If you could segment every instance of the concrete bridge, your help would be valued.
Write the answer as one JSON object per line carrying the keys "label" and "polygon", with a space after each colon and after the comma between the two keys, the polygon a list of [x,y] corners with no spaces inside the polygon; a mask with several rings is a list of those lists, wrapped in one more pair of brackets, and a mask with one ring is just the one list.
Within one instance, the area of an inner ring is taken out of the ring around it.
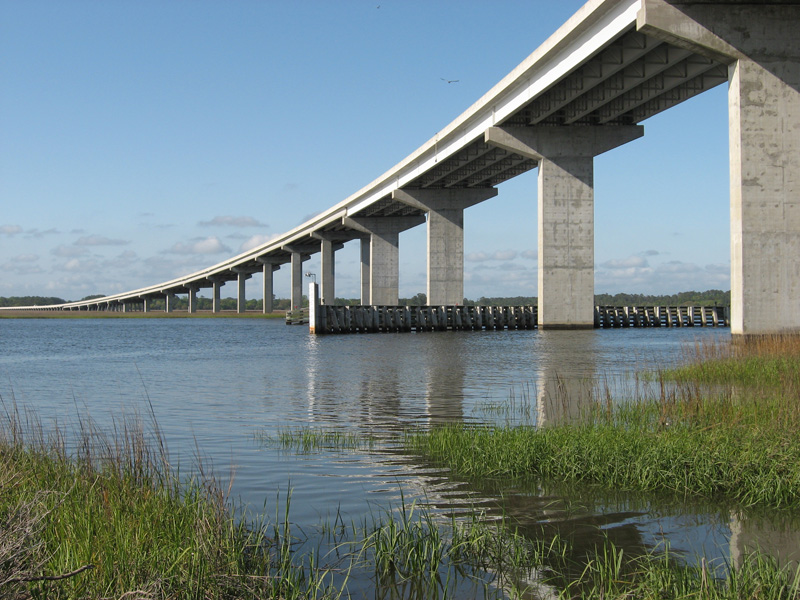
{"label": "concrete bridge", "polygon": [[94,300],[38,308],[44,310],[125,310],[134,303],[147,308],[152,299],[165,298],[168,311],[175,295],[188,294],[190,311],[197,311],[197,290],[211,287],[214,310],[219,310],[220,286],[232,281],[238,285],[238,310],[245,310],[245,281],[257,273],[263,274],[264,312],[272,311],[273,271],[286,266],[291,269],[291,305],[301,304],[304,260],[321,252],[321,298],[332,303],[335,292],[335,251],[353,240],[361,247],[361,302],[366,305],[392,305],[398,303],[398,233],[421,224],[427,227],[427,296],[431,305],[454,305],[463,302],[463,210],[498,195],[497,184],[538,167],[538,319],[540,328],[580,329],[594,326],[594,157],[645,135],[642,121],[718,85],[729,84],[731,247],[731,329],[733,334],[759,334],[800,330],[800,3],[796,0],[751,1],[735,0],[591,0],[536,50],[470,108],[404,160],[360,190],[304,224],[259,247],[208,268],[171,281]]}

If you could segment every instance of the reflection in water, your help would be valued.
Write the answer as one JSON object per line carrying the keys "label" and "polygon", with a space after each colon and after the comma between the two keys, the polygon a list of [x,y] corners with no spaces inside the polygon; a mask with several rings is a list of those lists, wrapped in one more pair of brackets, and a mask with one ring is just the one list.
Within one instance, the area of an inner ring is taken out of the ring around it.
{"label": "reflection in water", "polygon": [[463,336],[459,336],[457,332],[448,332],[456,335],[437,335],[426,348],[427,352],[423,359],[423,366],[425,386],[425,399],[427,418],[427,424],[463,421],[463,391],[465,387],[466,366],[464,358],[465,354],[462,347],[463,342]]}
{"label": "reflection in water", "polygon": [[594,399],[594,383],[596,376],[596,335],[594,331],[539,331],[542,353],[538,368],[537,399],[537,425],[541,426],[575,422]]}
{"label": "reflection in water", "polygon": [[782,566],[797,566],[800,562],[800,532],[798,528],[797,518],[768,518],[764,516],[756,516],[744,517],[734,511],[731,514],[731,529],[730,544],[731,560],[736,567],[741,566],[747,556],[757,551],[765,553],[772,557]]}
{"label": "reflection in water", "polygon": [[[645,365],[668,365],[680,358],[682,345],[729,335],[725,330],[681,328],[586,331],[524,331],[362,335],[317,337],[278,322],[232,319],[172,320],[31,320],[4,321],[0,341],[0,394],[64,424],[78,412],[102,421],[109,414],[147,414],[150,400],[176,462],[190,463],[198,447],[220,473],[236,468],[232,495],[257,511],[275,499],[277,490],[292,489],[292,521],[312,526],[330,512],[358,521],[379,506],[396,505],[402,488],[407,502],[418,498],[452,513],[483,506],[494,517],[504,514],[532,538],[555,531],[572,539],[579,554],[607,537],[631,555],[658,546],[665,537],[689,558],[697,554],[739,561],[744,549],[759,546],[789,560],[795,524],[764,524],[743,516],[732,518],[727,508],[694,505],[660,506],[628,496],[597,498],[585,489],[579,491],[504,482],[463,482],[419,457],[406,455],[398,442],[398,434],[410,425],[465,421],[503,424],[536,423],[540,426],[574,421],[594,398],[593,381],[619,380]],[[381,441],[373,450],[294,454],[257,443],[255,434],[271,435],[282,428],[306,426],[354,430]],[[499,410],[518,389],[536,389],[510,413]]]}

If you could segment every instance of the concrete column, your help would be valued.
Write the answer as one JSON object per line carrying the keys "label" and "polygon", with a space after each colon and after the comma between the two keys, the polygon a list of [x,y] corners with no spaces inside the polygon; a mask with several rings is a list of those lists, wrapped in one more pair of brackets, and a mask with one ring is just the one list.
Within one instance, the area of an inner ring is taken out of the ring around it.
{"label": "concrete column", "polygon": [[173,312],[174,308],[174,302],[176,298],[173,294],[167,293],[165,295],[165,312],[169,313]]}
{"label": "concrete column", "polygon": [[334,304],[335,294],[335,255],[332,241],[323,239],[321,242],[321,304]]}
{"label": "concrete column", "polygon": [[594,327],[594,212],[593,157],[644,135],[642,126],[574,126],[570,127],[490,127],[485,134],[485,142],[539,161],[538,188],[538,326],[542,329],[588,329]]}
{"label": "concrete column", "polygon": [[247,273],[240,271],[237,274],[237,313],[241,314],[246,312],[246,281],[248,277]]}
{"label": "concrete column", "polygon": [[731,242],[731,332],[736,335],[757,335],[784,332],[800,333],[800,163],[800,4],[775,2],[751,3],[709,2],[693,5],[680,1],[644,0],[637,19],[638,28],[648,34],[729,64],[729,118]]}
{"label": "concrete column", "polygon": [[197,303],[197,287],[190,286],[188,289],[188,313],[192,314],[196,313],[198,308]]}
{"label": "concrete column", "polygon": [[262,310],[265,315],[273,312],[274,308],[273,302],[274,298],[273,273],[281,267],[277,264],[264,257],[259,257],[257,260],[263,264],[263,293]]}
{"label": "concrete column", "polygon": [[360,239],[360,273],[361,295],[361,301],[362,305],[370,305],[370,291],[371,287],[370,276],[370,237],[367,236]]}
{"label": "concrete column", "polygon": [[[343,223],[347,226],[358,231],[369,233],[369,280],[370,284],[369,305],[397,305],[399,298],[399,233],[409,228],[424,223],[424,217],[397,217],[343,218]],[[364,247],[362,243],[362,270]]]}
{"label": "concrete column", "polygon": [[122,311],[123,313],[127,313],[128,311],[128,303],[126,302],[122,302]]}
{"label": "concrete column", "polygon": [[463,303],[464,295],[464,246],[463,209],[498,195],[496,189],[420,189],[406,188],[393,192],[393,198],[427,213],[427,299],[429,305],[459,305]]}
{"label": "concrete column", "polygon": [[291,283],[291,293],[290,302],[291,310],[302,308],[302,285],[303,281],[302,264],[302,256],[300,252],[293,251],[291,254],[291,271],[290,275]]}
{"label": "concrete column", "polygon": [[223,282],[219,280],[213,280],[212,283],[213,292],[212,295],[212,313],[219,313],[221,310],[221,287],[223,284]]}
{"label": "concrete column", "polygon": [[150,310],[150,298],[146,297],[145,296],[142,300],[142,304],[143,308],[142,311],[146,313],[151,311]]}

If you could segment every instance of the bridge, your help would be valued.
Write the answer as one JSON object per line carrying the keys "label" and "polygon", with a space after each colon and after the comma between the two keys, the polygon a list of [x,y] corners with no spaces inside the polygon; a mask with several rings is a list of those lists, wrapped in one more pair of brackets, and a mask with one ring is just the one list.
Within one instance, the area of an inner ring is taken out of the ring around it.
{"label": "bridge", "polygon": [[551,329],[577,329],[594,327],[594,157],[644,136],[643,121],[700,93],[727,82],[730,138],[731,326],[732,334],[762,334],[800,331],[800,39],[800,4],[798,0],[747,1],[741,0],[591,0],[526,59],[468,109],[412,154],[357,192],[298,227],[261,246],[200,271],[147,287],[97,299],[44,307],[37,310],[148,310],[151,300],[164,298],[169,312],[177,295],[187,294],[190,312],[197,311],[197,291],[211,287],[213,311],[219,311],[221,285],[237,283],[238,311],[245,311],[245,281],[258,272],[263,276],[263,311],[272,312],[273,272],[287,265],[291,271],[291,304],[298,307],[302,298],[303,264],[312,254],[321,253],[321,303],[332,303],[335,292],[335,254],[346,242],[359,241],[361,252],[361,302],[365,305],[397,305],[399,276],[399,232],[421,225],[427,226],[427,294],[430,305],[457,305],[463,302],[464,256],[464,210],[497,196],[497,184],[538,168],[538,326]]}

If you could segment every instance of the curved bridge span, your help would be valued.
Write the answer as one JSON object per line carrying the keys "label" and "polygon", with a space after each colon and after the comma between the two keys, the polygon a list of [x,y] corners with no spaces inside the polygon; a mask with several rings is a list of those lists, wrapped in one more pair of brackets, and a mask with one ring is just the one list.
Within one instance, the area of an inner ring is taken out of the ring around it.
{"label": "curved bridge span", "polygon": [[463,210],[497,195],[496,185],[538,167],[538,320],[541,328],[594,327],[594,157],[644,135],[643,121],[717,85],[729,85],[732,293],[730,325],[734,335],[800,331],[800,35],[800,0],[775,0],[771,2],[666,0],[591,0],[534,52],[473,105],[412,154],[356,193],[300,226],[263,245],[195,273],[144,288],[92,300],[42,307],[36,310],[123,310],[165,297],[168,311],[176,294],[188,294],[190,311],[197,311],[197,290],[212,287],[214,310],[219,310],[220,286],[237,281],[240,312],[244,309],[245,281],[256,273],[264,273],[264,312],[272,312],[272,271],[290,266],[292,305],[299,305],[302,294],[302,262],[321,252],[321,297],[333,301],[335,291],[334,252],[349,240],[361,241],[361,296],[364,305],[398,304],[398,236],[403,230],[426,224],[428,241],[427,294],[430,305],[457,305],[463,300]]}

